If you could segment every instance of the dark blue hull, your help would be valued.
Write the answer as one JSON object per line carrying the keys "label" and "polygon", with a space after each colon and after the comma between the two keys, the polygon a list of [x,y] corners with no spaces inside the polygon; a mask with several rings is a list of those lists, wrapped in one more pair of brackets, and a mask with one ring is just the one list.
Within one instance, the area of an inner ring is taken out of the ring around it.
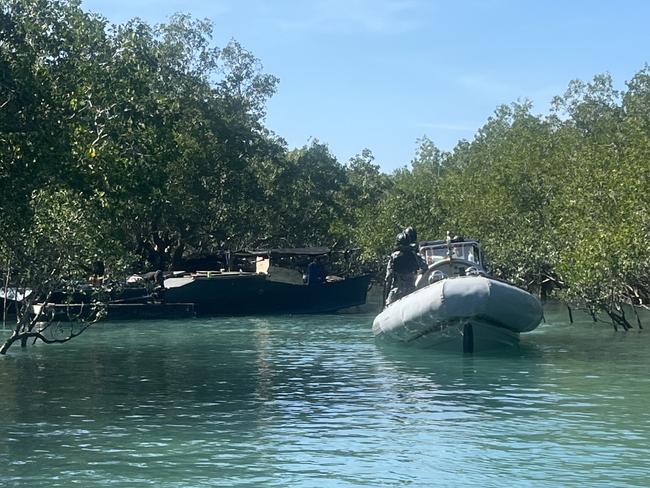
{"label": "dark blue hull", "polygon": [[264,275],[254,274],[235,274],[212,277],[196,277],[179,286],[170,286],[171,282],[167,281],[163,299],[168,303],[194,303],[198,315],[242,315],[294,313],[298,314],[325,313],[332,312],[342,309],[365,304],[371,276],[365,275],[311,286],[278,282],[267,279]]}

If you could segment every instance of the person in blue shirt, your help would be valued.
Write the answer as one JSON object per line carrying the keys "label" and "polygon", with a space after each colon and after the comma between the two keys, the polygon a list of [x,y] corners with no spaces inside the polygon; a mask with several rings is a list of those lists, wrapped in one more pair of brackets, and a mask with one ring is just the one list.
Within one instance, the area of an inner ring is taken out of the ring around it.
{"label": "person in blue shirt", "polygon": [[325,270],[321,262],[319,257],[314,257],[314,259],[309,263],[307,273],[307,284],[312,285],[321,284],[325,282],[326,275]]}

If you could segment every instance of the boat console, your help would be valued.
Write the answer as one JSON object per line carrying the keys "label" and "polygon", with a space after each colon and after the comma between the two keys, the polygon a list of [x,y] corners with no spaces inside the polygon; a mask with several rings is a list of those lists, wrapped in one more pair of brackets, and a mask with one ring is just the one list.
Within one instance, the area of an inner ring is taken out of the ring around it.
{"label": "boat console", "polygon": [[485,274],[484,259],[480,244],[474,240],[467,240],[461,237],[452,238],[448,236],[447,240],[424,241],[419,244],[420,253],[427,264],[429,269],[418,279],[418,285],[432,283],[448,277]]}

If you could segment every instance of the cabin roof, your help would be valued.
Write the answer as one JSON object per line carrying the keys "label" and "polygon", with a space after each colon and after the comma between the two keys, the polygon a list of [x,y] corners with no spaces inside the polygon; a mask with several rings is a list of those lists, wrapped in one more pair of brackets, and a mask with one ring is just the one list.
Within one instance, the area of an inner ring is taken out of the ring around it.
{"label": "cabin roof", "polygon": [[285,256],[322,256],[330,253],[330,249],[326,247],[305,247],[303,248],[277,248],[261,250],[251,250],[237,253],[241,255],[258,256],[280,255]]}

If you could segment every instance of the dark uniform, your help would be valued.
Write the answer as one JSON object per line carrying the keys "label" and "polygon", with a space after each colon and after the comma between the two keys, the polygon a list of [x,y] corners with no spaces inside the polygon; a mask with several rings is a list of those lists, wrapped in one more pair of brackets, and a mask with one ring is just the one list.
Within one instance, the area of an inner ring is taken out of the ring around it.
{"label": "dark uniform", "polygon": [[414,241],[414,229],[412,233],[400,233],[397,237],[395,250],[390,257],[387,266],[385,282],[388,293],[386,300],[386,306],[415,290],[415,285],[416,275],[418,271],[426,271],[427,265],[417,252]]}

